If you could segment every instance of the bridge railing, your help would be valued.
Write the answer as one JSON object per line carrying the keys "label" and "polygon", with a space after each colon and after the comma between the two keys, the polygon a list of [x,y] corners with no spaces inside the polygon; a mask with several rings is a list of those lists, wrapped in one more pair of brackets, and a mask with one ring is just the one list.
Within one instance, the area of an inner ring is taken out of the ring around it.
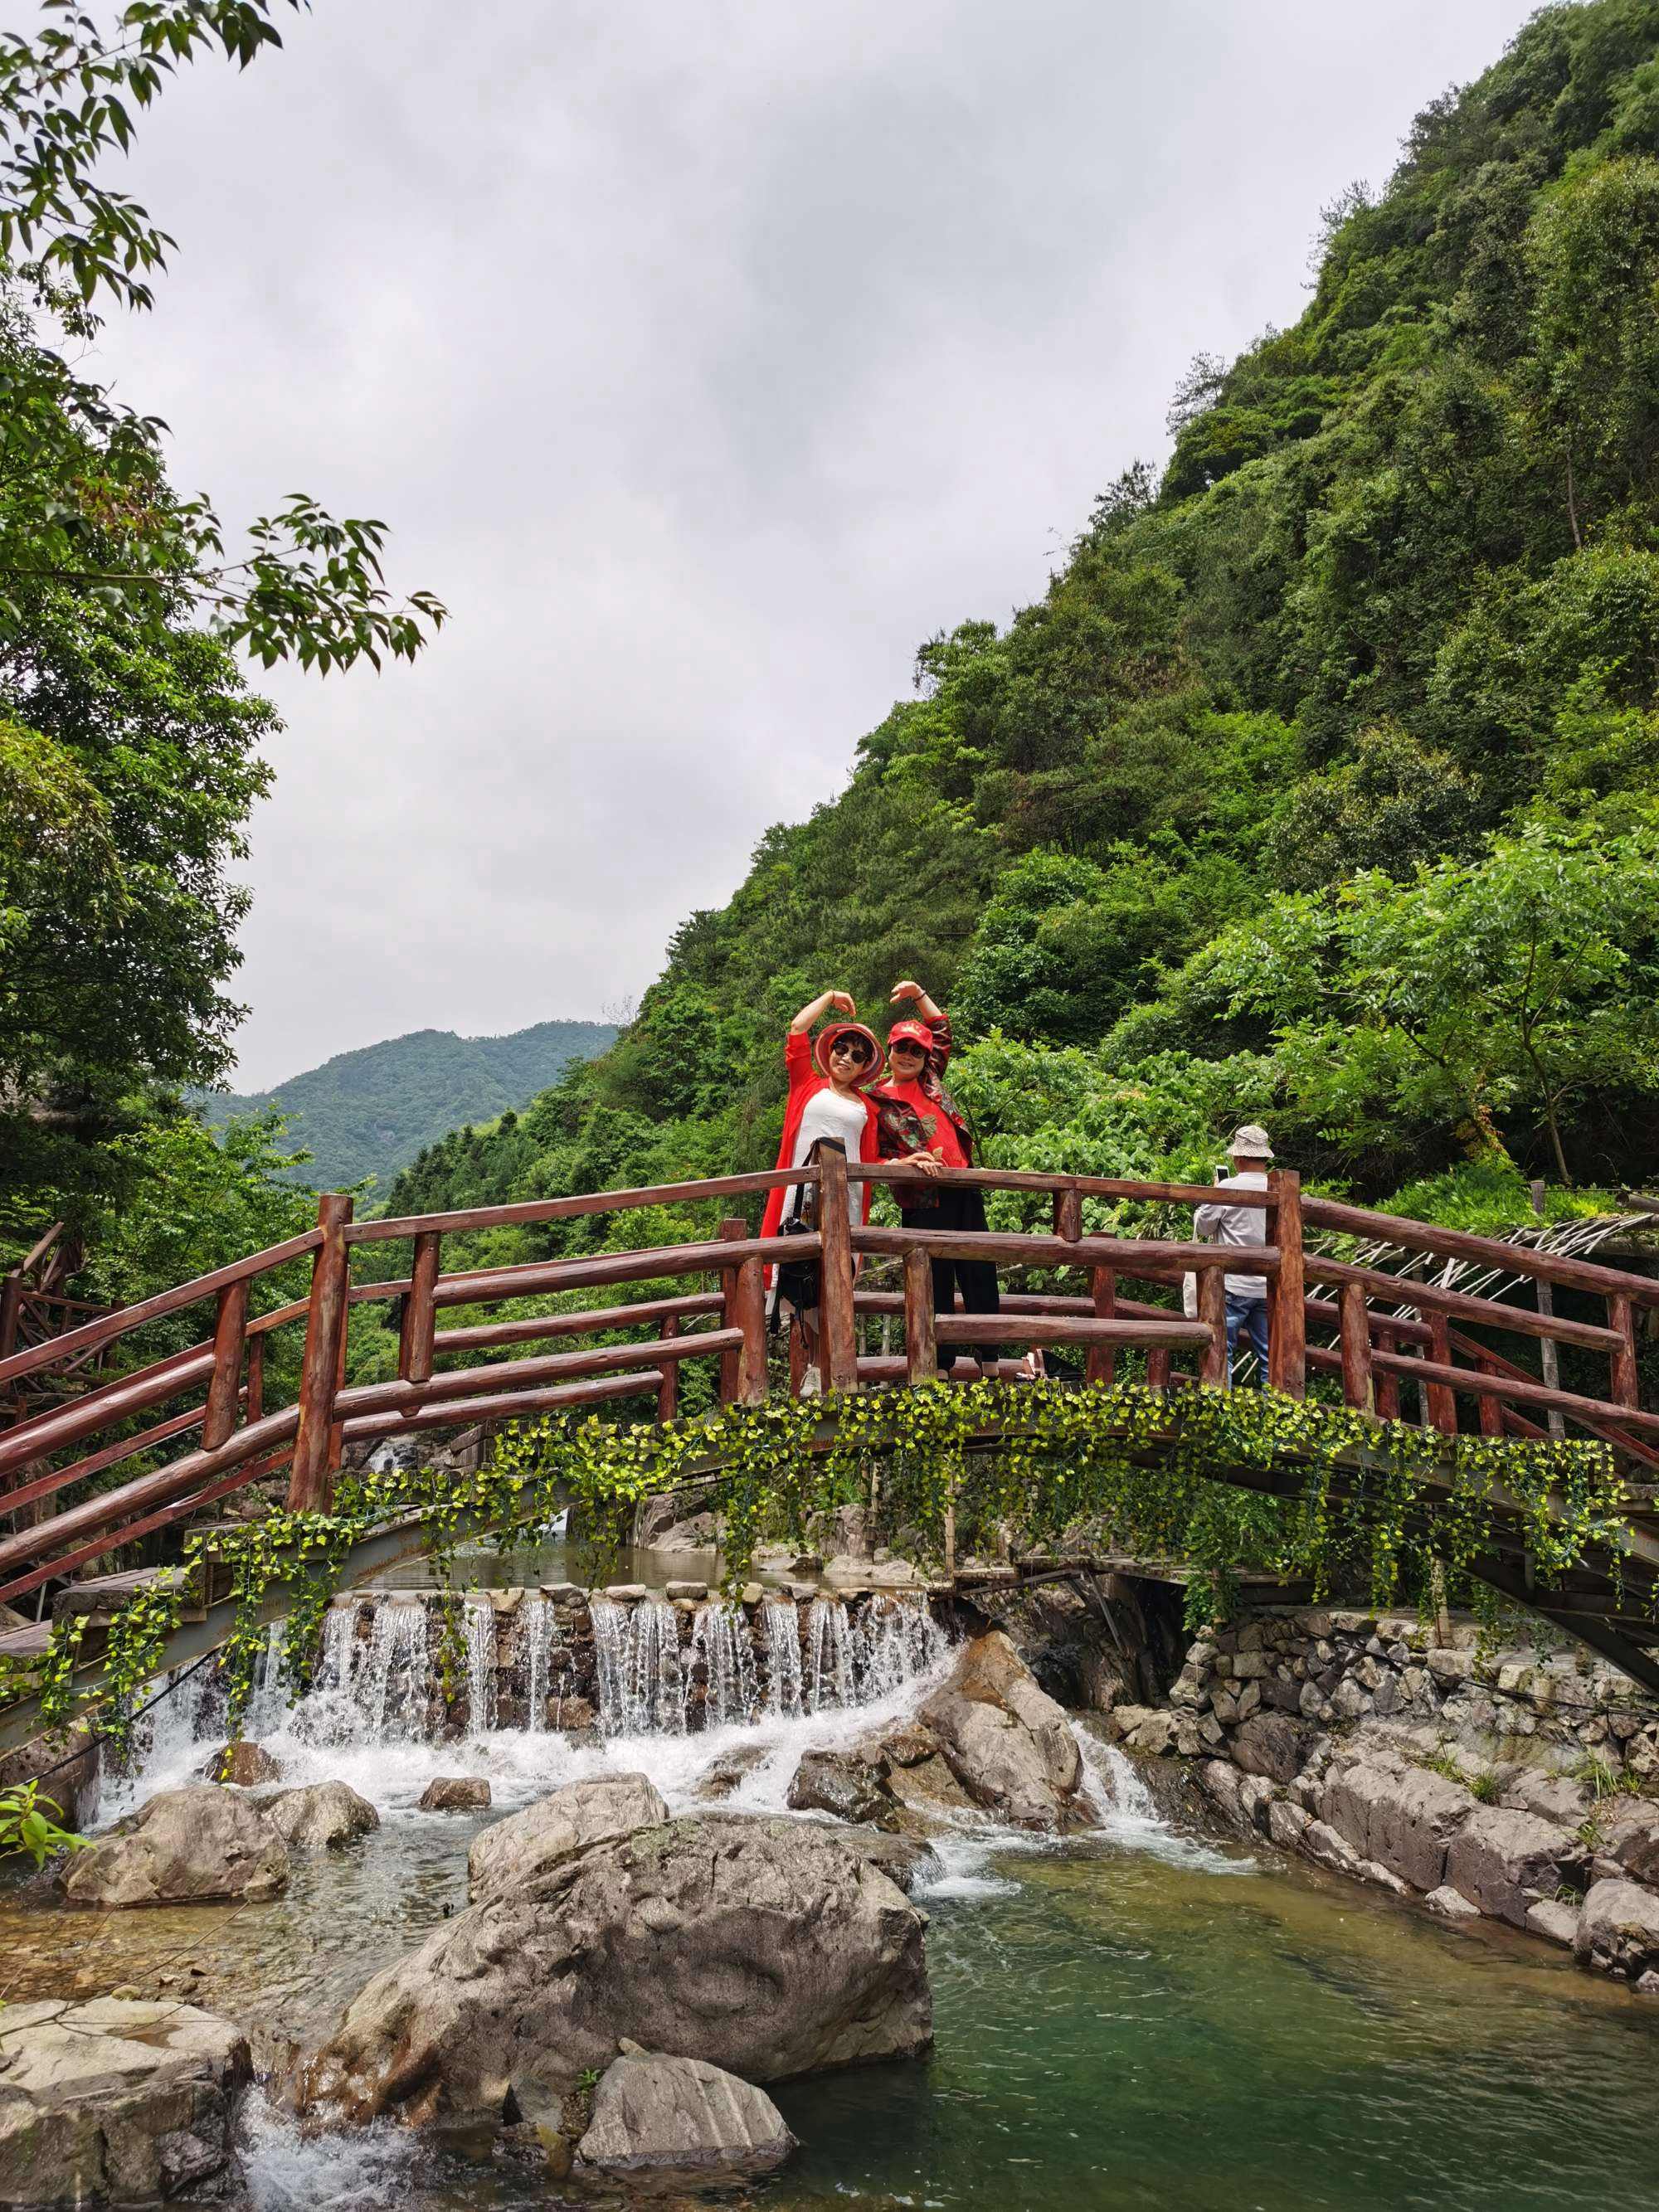
{"label": "bridge railing", "polygon": [[[349,1196],[325,1194],[313,1231],[0,1361],[0,1392],[63,1361],[121,1353],[145,1328],[200,1308],[211,1313],[211,1334],[0,1431],[0,1510],[13,1524],[0,1538],[0,1600],[23,1595],[189,1516],[285,1466],[295,1508],[325,1505],[343,1451],[397,1431],[459,1426],[574,1407],[647,1398],[656,1419],[674,1417],[684,1362],[713,1361],[722,1401],[761,1402],[769,1389],[765,1271],[785,1259],[821,1262],[821,1359],[829,1386],[846,1389],[978,1372],[988,1347],[1042,1346],[1081,1354],[1085,1382],[1109,1383],[1127,1355],[1152,1388],[1225,1385],[1225,1274],[1260,1276],[1270,1306],[1270,1384],[1293,1396],[1328,1374],[1354,1407],[1397,1418],[1404,1384],[1416,1383],[1427,1425],[1455,1431],[1462,1406],[1487,1434],[1542,1435],[1534,1416],[1554,1414],[1609,1441],[1642,1467],[1659,1465],[1659,1418],[1638,1402],[1637,1316],[1659,1310],[1659,1284],[1638,1275],[1304,1196],[1295,1174],[1276,1170],[1264,1192],[1230,1191],[1225,1202],[1264,1212],[1264,1244],[1239,1249],[1182,1237],[1086,1232],[1090,1201],[1182,1209],[1214,1201],[1211,1187],[994,1170],[949,1170],[938,1182],[1018,1194],[1050,1216],[1047,1228],[966,1233],[854,1221],[848,1185],[916,1183],[902,1164],[850,1165],[831,1148],[817,1167],[356,1223]],[[789,1185],[818,1188],[819,1230],[763,1239],[733,1212],[711,1235],[637,1249],[443,1271],[445,1239],[459,1234],[689,1204],[752,1203]],[[1313,1237],[1386,1238],[1419,1264],[1474,1258],[1534,1278],[1602,1316],[1542,1312],[1359,1265],[1308,1246]],[[345,1386],[352,1310],[391,1303],[398,1325],[396,1378]],[[990,1261],[1006,1279],[996,1316],[934,1310],[932,1262],[946,1257]],[[1504,1334],[1607,1360],[1607,1389],[1553,1389],[1487,1340]],[[615,1290],[642,1291],[636,1302],[439,1325],[444,1313]],[[267,1407],[264,1353],[275,1331],[304,1329],[295,1401]],[[353,1254],[394,1240],[409,1245],[409,1273],[392,1281],[352,1280]],[[309,1295],[252,1314],[277,1270],[309,1258]],[[860,1341],[902,1319],[902,1355]],[[1170,1302],[1186,1275],[1196,1281],[1195,1317]],[[121,1480],[122,1467],[172,1449],[180,1455]],[[879,1266],[896,1275],[896,1289],[872,1284]]]}

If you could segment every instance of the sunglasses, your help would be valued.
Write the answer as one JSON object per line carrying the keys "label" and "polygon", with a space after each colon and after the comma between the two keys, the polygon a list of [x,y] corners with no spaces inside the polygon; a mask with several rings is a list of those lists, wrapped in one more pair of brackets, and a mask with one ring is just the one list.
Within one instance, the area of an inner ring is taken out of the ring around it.
{"label": "sunglasses", "polygon": [[912,1040],[901,1040],[890,1045],[890,1054],[895,1057],[903,1055],[925,1056],[924,1048]]}
{"label": "sunglasses", "polygon": [[870,1060],[872,1055],[862,1040],[849,1039],[843,1041],[838,1041],[830,1047],[830,1057],[833,1059],[852,1058],[856,1064],[863,1064]]}

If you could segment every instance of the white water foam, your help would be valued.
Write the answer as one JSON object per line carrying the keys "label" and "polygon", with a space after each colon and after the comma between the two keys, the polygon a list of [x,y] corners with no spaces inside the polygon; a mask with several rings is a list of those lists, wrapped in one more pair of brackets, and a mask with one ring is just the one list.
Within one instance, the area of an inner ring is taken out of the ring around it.
{"label": "white water foam", "polygon": [[1151,1792],[1125,1752],[1073,1723],[1083,1763],[1083,1788],[1097,1814],[1097,1832],[1116,1844],[1190,1871],[1228,1875],[1252,1875],[1260,1870],[1254,1858],[1243,1853],[1231,1854],[1174,1828],[1159,1813]]}

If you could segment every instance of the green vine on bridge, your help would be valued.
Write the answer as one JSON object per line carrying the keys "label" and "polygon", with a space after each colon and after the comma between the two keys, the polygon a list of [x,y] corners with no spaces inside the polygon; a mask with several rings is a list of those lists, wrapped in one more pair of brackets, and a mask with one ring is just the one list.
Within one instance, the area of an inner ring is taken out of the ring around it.
{"label": "green vine on bridge", "polygon": [[[1188,1614],[1195,1622],[1228,1610],[1241,1570],[1311,1580],[1319,1592],[1366,1585],[1376,1606],[1421,1599],[1436,1561],[1456,1598],[1479,1593],[1474,1568],[1500,1519],[1523,1538],[1542,1586],[1592,1557],[1615,1577],[1626,1539],[1621,1480],[1605,1446],[1575,1441],[1445,1437],[1328,1404],[1272,1395],[981,1382],[738,1406],[660,1425],[563,1416],[516,1425],[500,1437],[490,1464],[468,1475],[427,1467],[343,1475],[330,1513],[274,1512],[230,1534],[186,1539],[183,1573],[146,1589],[112,1624],[99,1685],[79,1694],[74,1675],[84,1622],[61,1621],[45,1660],[0,1679],[0,1697],[37,1693],[44,1726],[66,1726],[97,1702],[103,1733],[122,1741],[134,1701],[155,1674],[210,1547],[230,1568],[235,1620],[221,1656],[234,1733],[269,1640],[265,1616],[278,1595],[288,1616],[284,1676],[295,1695],[307,1687],[319,1650],[321,1623],[356,1544],[402,1518],[413,1519],[441,1588],[453,1593],[454,1553],[461,1540],[511,1546],[571,1500],[586,1537],[604,1549],[625,1546],[640,1500],[672,1491],[721,1516],[725,1585],[742,1587],[763,1540],[809,1544],[817,1516],[845,1504],[873,1504],[878,1538],[925,1566],[942,1561],[949,1518],[958,1556],[1068,1544],[1189,1563]],[[447,1638],[459,1636],[460,1606],[443,1607]]]}

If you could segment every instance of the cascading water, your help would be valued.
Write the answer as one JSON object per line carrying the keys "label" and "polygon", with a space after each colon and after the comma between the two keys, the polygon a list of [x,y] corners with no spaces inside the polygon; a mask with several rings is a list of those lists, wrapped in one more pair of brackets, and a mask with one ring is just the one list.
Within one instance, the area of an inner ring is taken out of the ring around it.
{"label": "cascading water", "polygon": [[679,1656],[677,1613],[665,1601],[647,1599],[626,1607],[598,1596],[591,1603],[602,1729],[607,1735],[685,1732],[684,1683]]}
{"label": "cascading water", "polygon": [[769,1662],[768,1711],[776,1719],[797,1719],[804,1711],[804,1686],[799,1615],[793,1600],[766,1601],[763,1617]]}
{"label": "cascading water", "polygon": [[826,1708],[842,1709],[855,1702],[856,1690],[846,1606],[838,1600],[819,1597],[811,1601],[808,1620],[810,1667],[807,1697],[808,1710],[815,1715]]}
{"label": "cascading water", "polygon": [[470,1600],[466,1607],[465,1641],[467,1661],[468,1716],[469,1733],[475,1736],[487,1733],[495,1724],[497,1706],[495,1674],[497,1651],[496,1626],[494,1608],[487,1598]]}
{"label": "cascading water", "polygon": [[706,1680],[705,1726],[753,1723],[760,1704],[755,1657],[743,1615],[726,1600],[714,1600],[700,1606],[695,1616],[685,1674],[684,1691],[688,1712],[699,1665]]}
{"label": "cascading water", "polygon": [[371,1738],[377,1741],[416,1740],[425,1735],[431,1677],[427,1608],[421,1603],[396,1602],[381,1605],[375,1610],[367,1658],[362,1664],[361,1690],[357,1700]]}
{"label": "cascading water", "polygon": [[554,1608],[540,1594],[528,1594],[521,1602],[519,1619],[525,1662],[526,1727],[531,1733],[539,1733],[546,1728],[550,1656],[554,1626]]}

